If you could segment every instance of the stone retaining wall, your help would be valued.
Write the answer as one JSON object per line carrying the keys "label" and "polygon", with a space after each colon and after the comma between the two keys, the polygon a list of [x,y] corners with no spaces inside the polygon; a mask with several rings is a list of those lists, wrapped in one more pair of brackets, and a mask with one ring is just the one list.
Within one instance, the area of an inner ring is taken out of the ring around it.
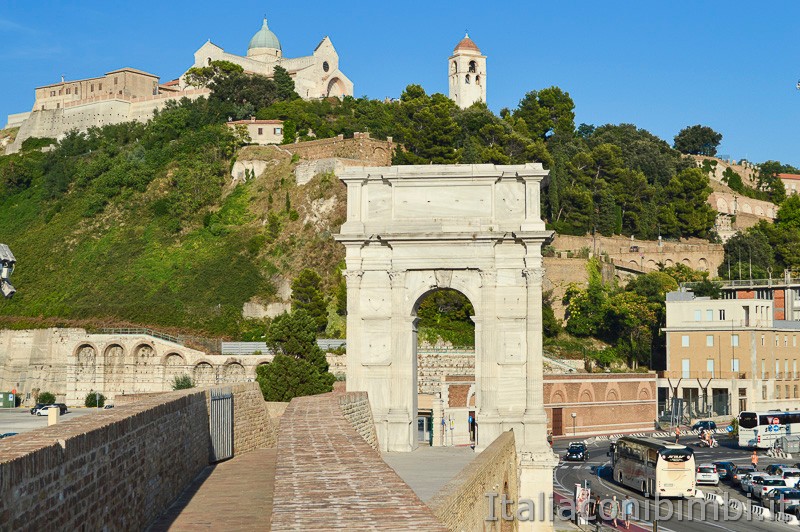
{"label": "stone retaining wall", "polygon": [[356,431],[374,450],[378,451],[379,449],[376,431],[370,405],[366,392],[351,392],[338,397],[340,407],[343,415],[351,424]]}
{"label": "stone retaining wall", "polygon": [[[483,530],[487,523],[485,519],[490,515],[489,510],[487,493],[505,494],[508,500],[518,501],[517,467],[514,432],[508,431],[503,433],[453,479],[444,486],[429,502],[429,506],[442,523],[451,531],[472,530]],[[494,516],[501,516],[500,497],[495,500]]]}
{"label": "stone retaining wall", "polygon": [[341,134],[337,137],[282,145],[281,148],[304,159],[323,159],[330,158],[357,159],[367,166],[390,166],[396,144],[390,139],[385,140],[371,139],[367,133],[363,134],[355,134],[353,138],[345,139]]}
{"label": "stone retaining wall", "polygon": [[268,406],[264,399],[258,383],[243,383],[231,386],[234,396],[234,439],[233,448],[235,454],[245,453],[260,448],[275,447],[277,443],[278,429],[279,424],[270,417]]}

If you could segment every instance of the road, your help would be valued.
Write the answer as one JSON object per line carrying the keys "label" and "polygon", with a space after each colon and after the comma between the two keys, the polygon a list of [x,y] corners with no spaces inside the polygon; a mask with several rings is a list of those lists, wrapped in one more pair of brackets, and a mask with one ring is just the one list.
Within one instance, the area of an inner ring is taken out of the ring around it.
{"label": "road", "polygon": [[[0,434],[11,433],[24,433],[39,428],[47,426],[48,422],[47,416],[35,416],[30,414],[29,408],[16,408],[12,409],[0,409]],[[94,413],[103,410],[85,408],[70,409],[68,414],[60,416],[60,421],[67,421],[72,418]]]}
{"label": "road", "polygon": [[[554,450],[563,459],[554,473],[554,484],[556,491],[565,495],[574,494],[576,484],[582,484],[586,479],[591,483],[592,499],[597,494],[603,499],[616,495],[619,500],[628,495],[637,502],[640,514],[640,524],[650,529],[656,514],[655,502],[650,499],[646,499],[639,493],[612,481],[610,460],[607,456],[609,441],[601,441],[589,444],[590,459],[585,462],[564,462],[563,457],[569,440],[554,443]],[[729,512],[728,506],[709,503],[702,499],[661,501],[658,522],[659,531],[691,532],[695,531],[724,530],[748,532],[763,530],[776,531],[785,530],[798,532],[800,526],[771,521],[762,521],[747,514],[736,519],[735,512]],[[750,451],[739,448],[731,441],[720,435],[720,447],[712,449],[699,448],[694,444],[698,437],[689,435],[681,442],[689,445],[695,452],[696,464],[725,460],[729,460],[741,465],[749,464]],[[719,486],[698,486],[705,493],[714,493],[748,503],[748,497],[737,489],[722,481]],[[800,457],[782,461],[770,458],[760,451],[759,470],[773,463],[796,463]],[[671,518],[666,519],[668,502],[672,503],[674,512]]]}

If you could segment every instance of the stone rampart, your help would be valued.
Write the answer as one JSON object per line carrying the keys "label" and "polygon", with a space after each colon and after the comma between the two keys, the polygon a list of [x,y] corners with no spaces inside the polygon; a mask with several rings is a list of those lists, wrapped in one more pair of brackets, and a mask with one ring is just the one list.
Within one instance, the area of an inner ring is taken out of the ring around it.
{"label": "stone rampart", "polygon": [[4,530],[123,530],[143,529],[169,506],[171,502],[208,463],[209,447],[207,399],[205,390],[189,390],[143,400],[128,405],[73,419],[11,438],[0,443],[0,521]]}
{"label": "stone rampart", "polygon": [[343,415],[351,424],[356,431],[374,450],[378,451],[378,441],[371,409],[366,392],[353,392],[340,395],[338,400]]}
{"label": "stone rampart", "polygon": [[[0,443],[0,529],[19,530],[51,529],[54,522],[63,530],[129,530],[142,529],[159,516],[209,462],[209,415],[210,387],[159,394],[139,394],[125,397],[129,402],[111,409],[67,420],[58,424],[18,435]],[[268,408],[275,408],[275,404],[265,402],[256,382],[230,386],[234,396],[234,454],[241,454],[258,448],[273,447],[277,444],[277,422],[269,417]]]}
{"label": "stone rampart", "polygon": [[[507,500],[518,501],[517,460],[514,432],[508,431],[503,433],[456,476],[441,489],[428,503],[432,511],[450,531],[475,530],[484,530],[489,512],[487,493],[505,494]],[[495,499],[494,516],[502,516],[500,497]]]}
{"label": "stone rampart", "polygon": [[293,399],[282,418],[277,450],[275,482],[271,528],[275,530],[313,530],[328,529],[334,526],[341,529],[378,529],[442,531],[446,530],[432,512],[356,430],[342,412],[339,393]]}
{"label": "stone rampart", "polygon": [[346,139],[341,135],[337,137],[284,145],[280,147],[304,159],[309,160],[336,158],[347,159],[353,159],[361,161],[361,165],[372,166],[391,166],[391,161],[396,144],[389,138],[385,141],[369,138],[368,134],[355,134],[354,138]]}

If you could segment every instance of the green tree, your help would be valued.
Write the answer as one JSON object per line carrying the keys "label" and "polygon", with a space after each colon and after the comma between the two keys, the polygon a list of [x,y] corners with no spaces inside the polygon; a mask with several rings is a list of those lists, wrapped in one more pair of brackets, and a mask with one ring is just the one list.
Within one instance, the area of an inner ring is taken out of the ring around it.
{"label": "green tree", "polygon": [[55,395],[53,393],[45,391],[46,392],[40,392],[37,397],[37,403],[50,404],[55,403],[56,399]]}
{"label": "green tree", "polygon": [[716,155],[717,149],[722,139],[722,134],[718,133],[709,127],[700,125],[694,125],[682,129],[674,138],[674,146],[677,151],[687,154],[713,156]]}
{"label": "green tree", "polygon": [[102,393],[94,391],[90,391],[85,397],[84,406],[88,408],[103,408],[105,404],[106,398]]}
{"label": "green tree", "polygon": [[681,172],[671,179],[669,184],[664,190],[666,203],[670,206],[661,213],[662,229],[666,227],[668,231],[662,231],[663,235],[678,237],[686,237],[693,236],[702,238],[707,237],[714,224],[716,213],[706,201],[712,190],[710,186],[708,177],[698,168],[691,168]]}
{"label": "green tree", "polygon": [[265,340],[268,347],[274,354],[281,354],[304,360],[310,363],[321,373],[328,372],[328,364],[324,354],[316,343],[316,335],[317,329],[315,320],[307,311],[300,309],[289,313],[285,313],[275,318],[266,331]]}
{"label": "green tree", "polygon": [[280,100],[288,101],[295,100],[300,98],[295,89],[295,84],[288,71],[284,68],[280,66],[275,66],[273,75],[273,79],[277,90],[277,95]]}
{"label": "green tree", "polygon": [[173,376],[172,389],[175,390],[180,390],[194,388],[195,384],[191,376],[187,374]]}
{"label": "green tree", "polygon": [[293,281],[291,285],[292,292],[291,299],[293,311],[303,310],[308,313],[315,323],[317,333],[324,332],[327,326],[328,317],[327,310],[327,303],[324,296],[321,285],[322,281],[321,277],[314,271],[310,269],[303,269]]}
{"label": "green tree", "polygon": [[556,87],[551,87],[537,91],[530,91],[521,99],[517,107],[512,114],[513,118],[517,120],[524,120],[527,128],[527,133],[530,138],[546,140],[555,135],[567,137],[571,137],[574,133],[575,105],[569,94]]}
{"label": "green tree", "polygon": [[311,363],[305,360],[279,354],[274,357],[272,362],[258,367],[256,371],[256,378],[266,401],[274,401],[285,402],[297,397],[325,393],[331,391],[335,376],[327,372],[321,372]]}

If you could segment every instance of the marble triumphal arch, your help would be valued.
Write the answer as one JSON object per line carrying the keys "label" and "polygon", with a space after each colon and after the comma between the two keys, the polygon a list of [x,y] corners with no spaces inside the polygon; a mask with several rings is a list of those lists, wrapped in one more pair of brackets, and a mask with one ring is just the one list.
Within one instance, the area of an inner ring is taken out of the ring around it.
{"label": "marble triumphal arch", "polygon": [[[467,296],[475,309],[476,365],[476,415],[480,430],[479,451],[503,432],[513,428],[521,463],[521,493],[547,492],[552,485],[553,455],[546,442],[546,418],[543,406],[542,315],[542,244],[551,237],[540,217],[540,182],[548,174],[538,162],[521,165],[436,165],[347,168],[339,177],[347,185],[347,220],[336,239],[346,246],[348,391],[368,391],[382,451],[412,451],[416,446],[417,385],[415,315],[420,300],[433,289],[452,288]],[[523,489],[536,483],[537,490]]]}

